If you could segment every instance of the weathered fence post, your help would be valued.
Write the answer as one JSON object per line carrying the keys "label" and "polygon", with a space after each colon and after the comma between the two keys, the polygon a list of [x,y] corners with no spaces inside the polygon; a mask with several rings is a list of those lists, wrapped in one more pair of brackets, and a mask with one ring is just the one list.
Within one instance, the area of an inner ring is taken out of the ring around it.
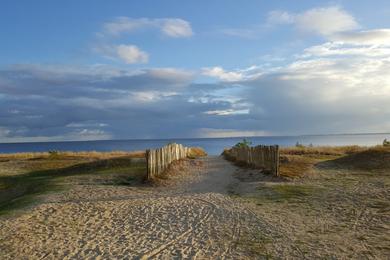
{"label": "weathered fence post", "polygon": [[150,153],[150,149],[147,149],[145,155],[146,159],[147,173],[147,179],[150,179],[151,177],[151,166]]}
{"label": "weathered fence post", "polygon": [[275,167],[275,175],[278,176],[279,176],[279,167],[280,162],[279,158],[280,158],[279,150],[279,146],[277,144],[275,147],[275,163],[274,161]]}

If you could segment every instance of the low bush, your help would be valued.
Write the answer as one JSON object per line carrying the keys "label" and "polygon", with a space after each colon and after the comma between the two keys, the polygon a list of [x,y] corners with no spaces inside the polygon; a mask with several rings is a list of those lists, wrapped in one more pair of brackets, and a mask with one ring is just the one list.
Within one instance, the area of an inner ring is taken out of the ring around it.
{"label": "low bush", "polygon": [[195,158],[207,156],[207,154],[203,148],[199,147],[190,147],[189,153],[188,156],[190,158]]}
{"label": "low bush", "polygon": [[248,146],[253,145],[251,144],[253,143],[248,140],[244,138],[242,141],[237,143],[234,147],[239,148],[246,147],[250,147]]}

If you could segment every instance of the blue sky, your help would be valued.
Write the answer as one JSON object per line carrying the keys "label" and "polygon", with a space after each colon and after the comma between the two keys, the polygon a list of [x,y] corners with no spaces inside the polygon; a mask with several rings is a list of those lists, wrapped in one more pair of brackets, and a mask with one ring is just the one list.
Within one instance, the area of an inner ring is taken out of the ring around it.
{"label": "blue sky", "polygon": [[0,142],[134,138],[201,137],[256,135],[322,134],[332,133],[390,132],[390,79],[387,72],[390,67],[390,4],[385,1],[139,1],[2,1],[0,11]]}

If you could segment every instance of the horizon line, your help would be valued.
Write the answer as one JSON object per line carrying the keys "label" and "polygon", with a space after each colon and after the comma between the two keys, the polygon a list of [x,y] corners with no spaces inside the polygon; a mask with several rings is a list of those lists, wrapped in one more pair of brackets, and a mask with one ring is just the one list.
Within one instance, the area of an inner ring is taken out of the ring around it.
{"label": "horizon line", "polygon": [[54,143],[77,142],[85,142],[108,141],[147,141],[166,140],[170,140],[175,139],[180,140],[203,139],[216,139],[239,138],[248,138],[271,137],[298,137],[321,136],[333,136],[340,135],[338,136],[349,135],[381,135],[390,134],[390,132],[375,132],[373,133],[345,133],[323,134],[310,134],[288,135],[272,135],[250,136],[240,136],[218,137],[183,137],[161,138],[140,138],[132,139],[134,138],[124,139],[105,139],[83,140],[72,140],[44,141],[12,142],[0,142],[0,144],[13,144],[34,143]]}

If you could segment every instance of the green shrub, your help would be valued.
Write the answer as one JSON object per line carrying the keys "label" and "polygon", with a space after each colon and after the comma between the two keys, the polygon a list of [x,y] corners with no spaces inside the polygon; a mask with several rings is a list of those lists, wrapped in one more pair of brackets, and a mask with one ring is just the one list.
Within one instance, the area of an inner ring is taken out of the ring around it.
{"label": "green shrub", "polygon": [[251,143],[253,142],[251,142],[248,140],[244,138],[242,141],[237,143],[234,147],[239,148],[248,147],[253,144]]}
{"label": "green shrub", "polygon": [[389,141],[386,139],[384,139],[383,144],[383,146],[390,146],[390,141]]}

